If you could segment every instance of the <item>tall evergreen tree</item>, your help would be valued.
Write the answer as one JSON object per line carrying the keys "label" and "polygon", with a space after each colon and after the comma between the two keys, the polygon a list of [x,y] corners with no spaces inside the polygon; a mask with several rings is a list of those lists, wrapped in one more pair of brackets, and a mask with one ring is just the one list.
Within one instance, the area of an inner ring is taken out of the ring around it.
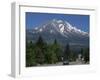
{"label": "tall evergreen tree", "polygon": [[83,58],[84,55],[84,49],[82,47],[80,52]]}
{"label": "tall evergreen tree", "polygon": [[60,45],[55,38],[54,43],[55,47],[55,51],[58,61],[62,61],[61,56],[62,58],[62,50]]}
{"label": "tall evergreen tree", "polygon": [[31,40],[29,43],[27,41],[26,46],[26,66],[32,66],[36,65],[36,60],[35,62],[36,58],[35,60],[35,54],[33,48],[33,44]]}
{"label": "tall evergreen tree", "polygon": [[89,62],[90,58],[89,60],[89,48],[86,48],[84,54],[84,59],[85,63]]}
{"label": "tall evergreen tree", "polygon": [[51,46],[52,45],[48,44],[45,55],[45,63],[50,64],[52,63],[52,51]]}
{"label": "tall evergreen tree", "polygon": [[48,63],[53,63],[51,64],[58,62],[59,61],[60,53],[60,47],[56,39],[55,39],[53,43],[54,44],[49,45],[51,44],[48,44],[48,48],[47,51],[48,49],[46,56],[46,60],[47,58]]}
{"label": "tall evergreen tree", "polygon": [[37,41],[36,44],[37,46],[42,47],[43,47],[44,43],[42,36],[39,36]]}
{"label": "tall evergreen tree", "polygon": [[58,44],[58,43],[56,39],[54,41],[55,46],[56,45]]}
{"label": "tall evergreen tree", "polygon": [[35,48],[36,46],[35,50],[36,58],[36,62],[39,64],[43,64],[45,60],[45,52],[44,54],[45,51],[44,46],[45,48],[45,44],[42,37],[40,35],[36,43],[36,44]]}
{"label": "tall evergreen tree", "polygon": [[39,64],[43,64],[45,59],[44,58],[44,54],[41,48],[40,47],[36,47],[35,49],[35,53],[36,57],[35,55],[36,61],[36,63]]}
{"label": "tall evergreen tree", "polygon": [[63,55],[64,59],[64,60],[68,60],[69,62],[70,52],[70,48],[69,43],[68,43],[65,48],[64,53],[64,57]]}
{"label": "tall evergreen tree", "polygon": [[51,54],[51,61],[52,63],[56,63],[58,61],[56,49],[57,49],[57,40],[55,39],[53,44],[51,46],[51,52],[50,50]]}

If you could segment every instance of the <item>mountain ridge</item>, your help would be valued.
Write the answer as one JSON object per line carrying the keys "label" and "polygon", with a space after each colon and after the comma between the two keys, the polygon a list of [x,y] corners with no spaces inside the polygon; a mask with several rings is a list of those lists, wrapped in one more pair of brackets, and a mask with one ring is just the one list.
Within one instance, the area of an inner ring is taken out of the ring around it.
{"label": "mountain ridge", "polygon": [[75,43],[80,44],[78,43],[83,44],[87,44],[88,46],[89,40],[89,33],[88,33],[84,31],[82,31],[82,30],[72,26],[68,21],[54,19],[52,20],[47,22],[43,24],[38,27],[36,27],[32,29],[28,30],[30,29],[27,29],[26,34],[26,36],[28,40],[32,40],[33,42],[36,41],[36,40],[39,36],[40,34],[47,42],[51,42],[56,38],[58,41],[59,42],[62,44],[70,42],[68,43],[73,43],[77,44]]}

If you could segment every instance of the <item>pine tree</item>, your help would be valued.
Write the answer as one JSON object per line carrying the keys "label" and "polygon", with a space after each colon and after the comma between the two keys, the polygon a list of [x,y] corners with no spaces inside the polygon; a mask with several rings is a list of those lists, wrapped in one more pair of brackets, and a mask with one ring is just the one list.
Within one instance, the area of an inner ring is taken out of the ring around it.
{"label": "pine tree", "polygon": [[80,52],[83,58],[84,55],[84,49],[82,47]]}
{"label": "pine tree", "polygon": [[36,45],[40,47],[43,47],[44,43],[43,39],[40,35],[36,43]]}
{"label": "pine tree", "polygon": [[54,43],[55,47],[55,51],[58,61],[62,61],[61,56],[62,58],[62,50],[60,45],[55,38]]}
{"label": "pine tree", "polygon": [[84,59],[85,63],[89,62],[89,48],[86,48],[84,54]]}
{"label": "pine tree", "polygon": [[47,48],[46,58],[48,63],[53,63],[51,64],[58,62],[59,60],[60,54],[59,56],[60,51],[60,47],[56,39],[55,39],[53,43],[54,44],[49,45],[51,44],[48,44],[48,50]]}
{"label": "pine tree", "polygon": [[36,58],[35,60],[35,54],[33,48],[33,44],[31,40],[29,43],[27,41],[26,46],[26,67],[32,66],[36,65],[36,60],[35,62]]}
{"label": "pine tree", "polygon": [[51,46],[52,45],[48,44],[45,55],[45,63],[50,64],[52,63],[52,53]]}
{"label": "pine tree", "polygon": [[70,52],[70,48],[69,44],[67,44],[64,51],[64,57],[63,55],[64,59],[64,60],[68,60],[69,62]]}
{"label": "pine tree", "polygon": [[45,44],[42,37],[40,35],[36,43],[35,48],[36,60],[37,63],[39,64],[43,64],[45,60],[45,48],[44,50]]}

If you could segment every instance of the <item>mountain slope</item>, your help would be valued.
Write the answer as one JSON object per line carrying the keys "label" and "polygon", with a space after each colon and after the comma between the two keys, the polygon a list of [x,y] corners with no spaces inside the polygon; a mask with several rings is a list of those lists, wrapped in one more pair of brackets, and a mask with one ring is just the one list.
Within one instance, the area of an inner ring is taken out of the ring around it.
{"label": "mountain slope", "polygon": [[37,40],[40,35],[41,35],[46,42],[51,43],[55,40],[53,39],[57,39],[57,40],[60,44],[64,45],[68,43],[72,44],[73,45],[77,45],[75,44],[79,45],[77,44],[82,45],[88,45],[89,41],[89,35],[88,33],[76,28],[77,27],[74,27],[69,23],[66,21],[53,19],[53,20],[46,22],[47,23],[40,25],[42,26],[36,27],[33,29],[27,29],[26,32],[26,37],[28,41],[32,40],[34,42]]}

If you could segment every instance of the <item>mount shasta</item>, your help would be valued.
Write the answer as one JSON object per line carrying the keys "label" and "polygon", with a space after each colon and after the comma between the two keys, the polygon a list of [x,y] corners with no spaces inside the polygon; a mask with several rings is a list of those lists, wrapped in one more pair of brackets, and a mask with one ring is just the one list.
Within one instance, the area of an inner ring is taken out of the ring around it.
{"label": "mount shasta", "polygon": [[38,38],[40,36],[42,36],[43,40],[47,42],[47,43],[51,43],[54,42],[55,38],[57,41],[58,43],[59,41],[59,44],[63,45],[67,45],[65,44],[70,43],[70,45],[75,45],[86,46],[90,46],[88,45],[89,43],[89,33],[87,32],[82,31],[82,30],[75,27],[70,24],[69,22],[62,20],[53,19],[53,20],[48,21],[44,23],[43,24],[36,27],[32,29],[26,29],[26,40],[29,41],[35,42]]}

